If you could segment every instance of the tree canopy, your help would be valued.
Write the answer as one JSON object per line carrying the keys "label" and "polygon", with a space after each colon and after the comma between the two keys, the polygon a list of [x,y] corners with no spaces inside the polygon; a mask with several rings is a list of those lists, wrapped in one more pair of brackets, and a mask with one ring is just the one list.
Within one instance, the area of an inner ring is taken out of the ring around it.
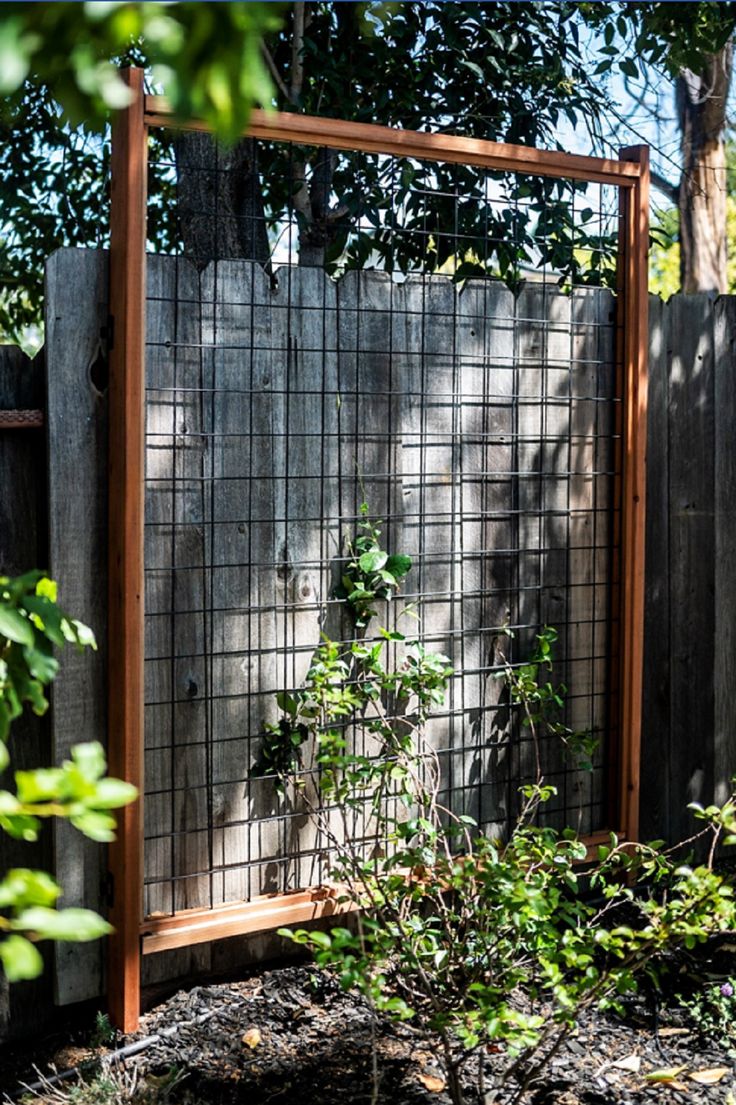
{"label": "tree canopy", "polygon": [[[241,133],[252,104],[419,129],[441,130],[538,146],[560,145],[562,125],[587,129],[594,146],[608,102],[607,81],[610,74],[636,75],[642,66],[658,66],[674,75],[728,48],[736,22],[736,3],[534,3],[333,3],[316,0],[310,3],[131,3],[127,2],[4,4],[0,10],[0,89],[7,95],[0,111],[0,330],[15,337],[40,317],[44,259],[59,245],[102,246],[107,234],[108,115],[127,98],[116,66],[129,61],[145,65],[152,83],[164,87],[179,118],[203,117],[226,143]],[[287,161],[277,151],[261,150],[253,203],[273,229],[286,206],[294,206],[303,259],[329,266],[372,263],[407,271],[418,263],[419,235],[389,236],[385,166],[309,150]],[[450,263],[460,275],[488,262],[488,239],[494,239],[493,269],[513,281],[530,257],[558,269],[590,262],[601,247],[600,229],[574,223],[572,191],[535,181],[522,215],[512,203],[505,224],[480,226],[469,201],[453,234],[425,233],[422,262],[437,269]],[[404,225],[409,228],[421,193],[425,225],[436,230],[458,215],[447,203],[460,188],[476,202],[486,184],[476,171],[417,166],[399,196]],[[155,248],[168,248],[182,229],[176,206],[186,209],[187,193],[153,165],[149,232]],[[187,156],[163,135],[153,161],[175,158],[185,167]],[[250,155],[230,152],[230,168],[247,174]],[[242,246],[263,261],[267,244]],[[546,210],[541,223],[527,214],[534,203]],[[374,224],[370,234],[352,232],[357,222]],[[462,257],[456,257],[458,234],[466,245]],[[591,66],[591,33],[599,56]]]}

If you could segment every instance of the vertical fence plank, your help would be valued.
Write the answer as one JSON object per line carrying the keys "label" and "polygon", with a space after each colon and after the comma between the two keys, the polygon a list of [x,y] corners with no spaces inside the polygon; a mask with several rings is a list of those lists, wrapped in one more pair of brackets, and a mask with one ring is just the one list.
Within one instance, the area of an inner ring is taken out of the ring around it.
{"label": "vertical fence plank", "polygon": [[[103,339],[107,315],[107,257],[101,252],[61,249],[48,260],[46,274],[46,351],[48,406],[50,568],[60,587],[60,601],[65,609],[92,627],[98,640],[98,653],[67,650],[52,692],[52,737],[54,762],[64,760],[73,744],[90,740],[106,742],[107,534],[107,427],[106,360]],[[55,872],[65,892],[61,904],[103,909],[101,885],[106,863],[105,849],[87,839],[66,823],[55,826]],[[56,944],[56,1000],[61,1005],[100,995],[103,984],[103,944],[97,942],[86,944]]]}
{"label": "vertical fence plank", "polygon": [[690,801],[709,801],[712,794],[714,702],[713,684],[714,648],[714,412],[713,303],[706,295],[678,296],[669,303],[669,328],[672,356],[669,386],[670,557],[669,562],[671,647],[669,795],[670,833],[674,840],[685,836],[693,824],[685,806]]}
{"label": "vertical fence plank", "polygon": [[722,804],[732,791],[731,778],[736,772],[736,711],[734,693],[736,682],[736,524],[736,384],[734,377],[736,334],[736,297],[720,297],[714,305],[715,435],[715,654],[714,658],[715,706],[713,783],[715,801]]}
{"label": "vertical fence plank", "polygon": [[669,334],[669,320],[672,307],[653,295],[650,301],[649,391],[647,447],[647,484],[646,581],[642,743],[642,795],[640,824],[642,839],[670,836],[670,772],[662,767],[672,759],[670,724],[670,604],[671,592],[669,578],[669,376],[671,353]]}

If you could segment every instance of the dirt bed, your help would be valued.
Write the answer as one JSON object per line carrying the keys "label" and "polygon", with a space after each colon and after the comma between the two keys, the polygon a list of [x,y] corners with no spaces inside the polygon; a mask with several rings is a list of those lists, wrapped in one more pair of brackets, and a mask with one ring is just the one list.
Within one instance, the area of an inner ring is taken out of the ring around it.
{"label": "dirt bed", "polygon": [[[342,991],[333,977],[310,967],[298,966],[268,971],[244,981],[183,990],[145,1015],[137,1038],[164,1033],[160,1040],[126,1063],[157,1083],[172,1067],[180,1072],[180,1080],[168,1097],[172,1104],[205,1105],[343,1105],[375,1102],[386,1105],[445,1105],[449,1102],[436,1049],[409,1026],[374,1020],[362,1000]],[[697,1031],[673,1014],[663,1014],[656,1034],[651,1016],[634,1008],[629,1023],[598,1013],[584,1015],[578,1031],[553,1058],[526,1099],[536,1105],[604,1105],[645,1102],[727,1103],[734,1086],[733,1063],[725,1051],[700,1040]],[[490,1051],[485,1056],[485,1105],[505,1103],[511,1094],[492,1091],[504,1060]],[[682,1068],[670,1081],[647,1082],[646,1076],[670,1068]],[[467,1082],[467,1105],[479,1103],[477,1085]],[[717,1078],[711,1085],[696,1080]]]}

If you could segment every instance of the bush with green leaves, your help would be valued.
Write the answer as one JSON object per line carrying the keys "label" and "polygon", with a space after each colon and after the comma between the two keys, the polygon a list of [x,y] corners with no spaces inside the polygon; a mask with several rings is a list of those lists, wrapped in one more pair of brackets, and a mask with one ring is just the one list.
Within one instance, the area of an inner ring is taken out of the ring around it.
{"label": "bush with green leaves", "polygon": [[[92,630],[66,614],[57,606],[57,586],[43,571],[32,571],[16,579],[0,576],[0,772],[7,772],[11,763],[8,742],[11,726],[28,704],[36,715],[44,715],[49,705],[45,690],[59,671],[53,647],[71,643],[79,649],[96,647]],[[122,780],[106,777],[105,753],[99,741],[76,745],[61,766],[14,772],[15,790],[0,789],[0,828],[15,839],[36,841],[43,821],[54,816],[67,820],[87,837],[104,843],[114,839],[115,819],[111,811],[136,799],[136,789]],[[9,981],[33,978],[41,972],[44,963],[36,945],[39,940],[88,941],[112,932],[108,922],[89,909],[55,907],[63,889],[45,872],[21,868],[7,871],[0,881],[0,961]]]}
{"label": "bush with green leaves", "polygon": [[[505,1055],[494,1090],[496,1102],[520,1102],[587,1006],[616,1007],[662,953],[678,946],[691,947],[734,923],[732,886],[712,868],[715,844],[734,829],[733,803],[700,812],[713,843],[708,864],[690,868],[660,844],[634,844],[612,837],[592,855],[573,830],[557,831],[539,824],[540,809],[556,791],[541,776],[523,789],[521,815],[506,840],[493,839],[440,804],[440,764],[424,735],[431,709],[442,704],[451,669],[447,659],[384,629],[373,640],[360,640],[344,647],[326,640],[317,651],[303,688],[279,697],[283,717],[266,736],[264,758],[285,791],[308,810],[333,852],[331,877],[356,911],[357,924],[324,931],[280,931],[313,951],[318,964],[337,970],[343,987],[358,989],[377,1010],[414,1023],[439,1045],[453,1102],[464,1102],[469,1069],[476,1069],[478,1100],[485,1094],[483,1058],[489,1046]],[[552,665],[553,631],[544,630],[531,661],[520,667],[504,664],[512,698],[535,745],[558,726],[562,689],[539,675]],[[389,644],[403,651],[403,658],[392,671],[384,658]]]}

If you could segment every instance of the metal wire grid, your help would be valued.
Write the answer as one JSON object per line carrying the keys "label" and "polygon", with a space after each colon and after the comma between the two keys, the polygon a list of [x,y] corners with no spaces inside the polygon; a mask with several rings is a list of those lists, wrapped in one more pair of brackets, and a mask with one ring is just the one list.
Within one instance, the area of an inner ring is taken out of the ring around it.
{"label": "metal wire grid", "polygon": [[[185,189],[184,175],[195,176],[183,224],[169,224],[170,257],[149,257],[147,368],[145,912],[152,917],[322,882],[330,869],[330,844],[274,790],[273,780],[251,778],[266,722],[276,718],[275,694],[300,686],[322,632],[348,644],[356,630],[332,591],[367,501],[389,551],[409,553],[414,567],[400,595],[379,620],[450,656],[455,672],[445,706],[436,713],[427,732],[441,762],[445,805],[474,816],[489,833],[506,831],[518,808],[518,788],[533,775],[533,751],[498,674],[504,657],[523,664],[545,623],[559,630],[553,679],[568,685],[565,722],[600,739],[592,773],[578,770],[554,739],[542,742],[545,781],[559,788],[544,817],[589,832],[606,825],[614,741],[609,676],[617,548],[616,318],[611,293],[586,284],[610,270],[619,214],[613,188],[590,184],[581,192],[535,188],[532,179],[369,155],[339,155],[326,210],[340,209],[339,182],[350,192],[322,267],[300,266],[300,244],[312,233],[294,202],[295,158],[306,182],[322,153],[263,143],[249,155],[261,165],[260,200],[233,214],[229,159],[200,143],[184,162],[180,149],[151,163],[162,195]],[[221,251],[238,237],[220,229],[223,220],[250,224],[242,239],[269,242],[269,257],[233,260]],[[548,249],[559,204],[567,205],[560,245]],[[416,602],[422,619],[414,625],[404,612]],[[350,738],[364,748],[365,736],[353,726]],[[374,199],[359,203],[362,185]]]}

